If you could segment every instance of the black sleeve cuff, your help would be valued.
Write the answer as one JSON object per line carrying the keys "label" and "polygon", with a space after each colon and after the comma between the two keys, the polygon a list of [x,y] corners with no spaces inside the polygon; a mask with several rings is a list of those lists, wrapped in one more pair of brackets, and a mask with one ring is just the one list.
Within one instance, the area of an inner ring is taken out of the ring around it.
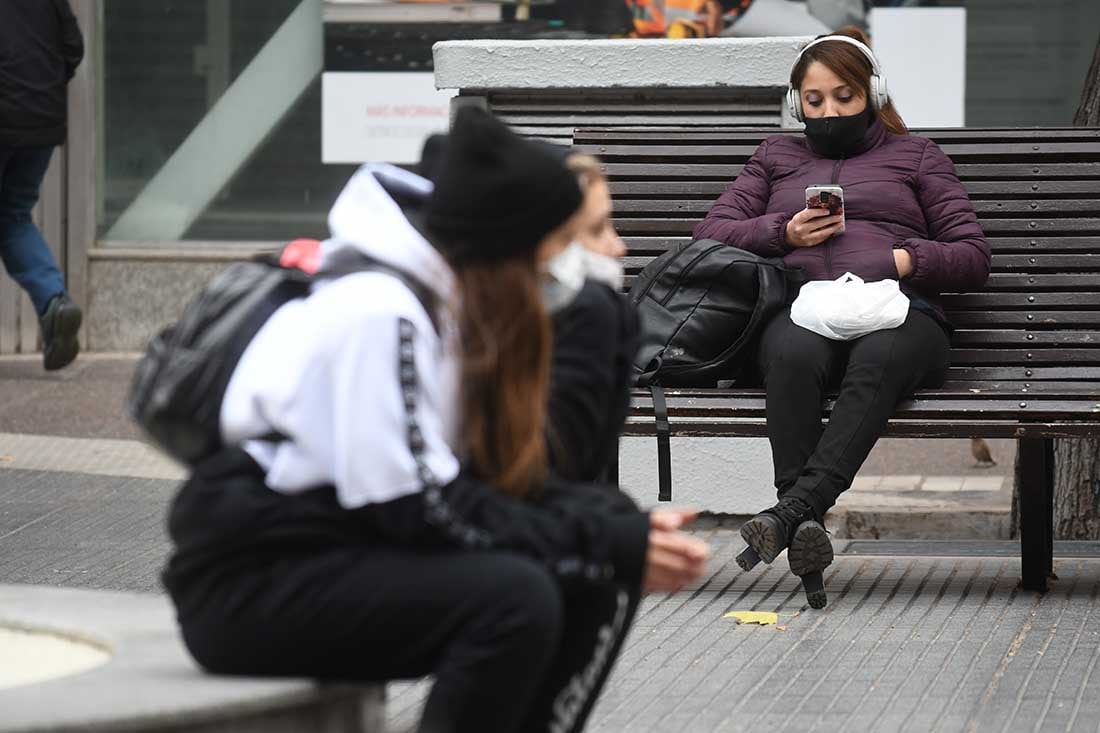
{"label": "black sleeve cuff", "polygon": [[629,512],[609,518],[608,527],[611,537],[611,561],[615,569],[616,577],[633,586],[640,587],[643,579],[648,548],[649,528],[649,513],[637,513]]}

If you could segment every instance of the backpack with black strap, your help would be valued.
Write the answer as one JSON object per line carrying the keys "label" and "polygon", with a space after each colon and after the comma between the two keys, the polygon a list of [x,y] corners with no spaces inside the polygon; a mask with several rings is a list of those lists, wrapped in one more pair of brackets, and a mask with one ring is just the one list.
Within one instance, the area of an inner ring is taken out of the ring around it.
{"label": "backpack with black strap", "polygon": [[[231,377],[248,344],[277,309],[289,301],[307,296],[316,281],[367,271],[385,272],[401,280],[414,294],[433,320],[436,312],[435,297],[426,286],[396,269],[354,250],[342,250],[315,274],[267,260],[234,263],[217,276],[187,305],[178,321],[153,337],[136,368],[127,400],[129,414],[157,446],[183,463],[194,466],[224,446],[219,424],[222,402]],[[278,440],[282,437],[274,434],[267,437]]]}
{"label": "backpack with black strap", "polygon": [[763,325],[792,300],[803,280],[800,270],[787,268],[780,259],[766,259],[745,250],[713,240],[698,240],[680,245],[657,258],[642,270],[630,291],[629,298],[639,310],[643,324],[642,344],[634,363],[636,385],[649,388],[652,393],[658,443],[659,500],[671,500],[670,430],[663,387],[728,387],[743,377]]}

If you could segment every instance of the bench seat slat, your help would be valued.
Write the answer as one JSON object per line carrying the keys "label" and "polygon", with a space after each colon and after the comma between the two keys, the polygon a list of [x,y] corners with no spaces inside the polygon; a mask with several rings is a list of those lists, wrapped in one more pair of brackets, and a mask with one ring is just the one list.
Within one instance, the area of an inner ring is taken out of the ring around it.
{"label": "bench seat slat", "polygon": [[[1016,419],[1019,415],[1028,420],[1066,420],[1076,418],[1092,419],[1100,423],[1100,399],[1086,399],[1044,398],[1033,395],[1017,398],[1002,399],[943,398],[934,396],[926,398],[920,396],[902,401],[895,412],[896,419],[944,419],[959,417],[972,419],[976,416],[992,420]],[[682,397],[669,394],[666,398],[669,417],[705,417],[718,414],[729,417],[763,417],[765,410],[764,396],[745,396],[731,397],[720,395],[701,397]],[[648,397],[638,396],[632,400],[631,414],[635,416],[648,416],[653,414],[652,402]],[[825,415],[829,414],[833,405],[833,400],[826,400]]]}
{"label": "bench seat slat", "polygon": [[[1032,394],[1044,398],[1050,398],[1091,399],[1100,401],[1100,395],[1095,385],[1075,382],[1055,382],[999,380],[985,382],[979,385],[968,381],[948,381],[939,387],[918,390],[917,394],[925,398],[932,397],[949,398],[953,397],[1023,399]],[[751,386],[730,389],[687,387],[681,388],[669,387],[664,390],[668,396],[708,398],[712,396],[743,397],[761,397],[765,394],[762,386]],[[649,392],[644,389],[636,389],[634,394],[641,398],[649,398]],[[836,397],[835,389],[829,396]]]}
{"label": "bench seat slat", "polygon": [[[1076,438],[1095,437],[1100,430],[1100,421],[1018,421],[954,418],[949,420],[924,419],[916,420],[890,420],[883,436],[890,438],[968,438],[978,436],[989,438],[1018,438],[1031,437],[1054,438]],[[680,437],[767,437],[766,424],[762,418],[734,418],[726,419],[704,418],[671,418],[670,422],[673,435]],[[622,434],[630,436],[654,436],[653,418],[628,418]]]}

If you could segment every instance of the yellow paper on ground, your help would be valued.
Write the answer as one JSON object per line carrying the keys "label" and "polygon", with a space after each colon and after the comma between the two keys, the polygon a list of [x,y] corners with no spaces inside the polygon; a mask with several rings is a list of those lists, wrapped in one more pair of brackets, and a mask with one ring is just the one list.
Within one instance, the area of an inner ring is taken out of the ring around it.
{"label": "yellow paper on ground", "polygon": [[735,611],[724,614],[723,618],[735,618],[739,624],[755,624],[765,626],[777,624],[779,614],[771,612],[739,611]]}

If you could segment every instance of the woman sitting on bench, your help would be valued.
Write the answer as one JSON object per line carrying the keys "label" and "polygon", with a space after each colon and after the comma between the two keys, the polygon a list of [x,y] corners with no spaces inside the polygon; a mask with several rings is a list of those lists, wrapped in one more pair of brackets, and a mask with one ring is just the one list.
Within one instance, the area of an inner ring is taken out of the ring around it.
{"label": "woman sitting on bench", "polygon": [[356,249],[401,273],[366,271],[320,282],[309,296],[278,308],[248,345],[227,387],[220,417],[227,448],[198,466],[173,503],[168,523],[175,549],[164,575],[188,649],[204,668],[220,674],[298,676],[345,681],[380,681],[435,675],[419,731],[580,731],[620,650],[643,589],[675,592],[704,572],[706,544],[677,530],[691,515],[667,509],[646,515],[618,490],[559,479],[549,470],[545,438],[551,335],[539,274],[576,236],[582,197],[574,173],[542,148],[519,138],[486,112],[469,108],[458,115],[434,184],[391,166],[367,166],[354,176],[333,208],[323,261]]}
{"label": "woman sitting on bench", "polygon": [[[948,367],[950,327],[938,302],[940,292],[968,292],[983,286],[990,272],[990,251],[967,195],[946,155],[929,139],[911,135],[887,95],[886,82],[862,31],[849,27],[807,44],[791,69],[789,103],[793,114],[806,122],[805,137],[782,135],[767,138],[694,232],[696,239],[711,238],[802,268],[809,281],[834,280],[850,272],[866,281],[897,280],[911,302],[903,324],[846,341],[832,340],[793,323],[789,308],[779,313],[762,331],[757,360],[766,391],[767,431],[772,448],[778,503],[748,521],[741,532],[749,547],[737,560],[747,570],[759,560],[770,563],[786,548],[791,571],[802,578],[811,606],[822,607],[827,603],[821,576],[834,557],[822,517],[846,489],[884,430],[899,401],[919,387],[943,383]],[[807,208],[807,186],[840,186],[844,210],[831,214],[828,208]],[[822,425],[825,392],[840,388],[827,426]]]}

